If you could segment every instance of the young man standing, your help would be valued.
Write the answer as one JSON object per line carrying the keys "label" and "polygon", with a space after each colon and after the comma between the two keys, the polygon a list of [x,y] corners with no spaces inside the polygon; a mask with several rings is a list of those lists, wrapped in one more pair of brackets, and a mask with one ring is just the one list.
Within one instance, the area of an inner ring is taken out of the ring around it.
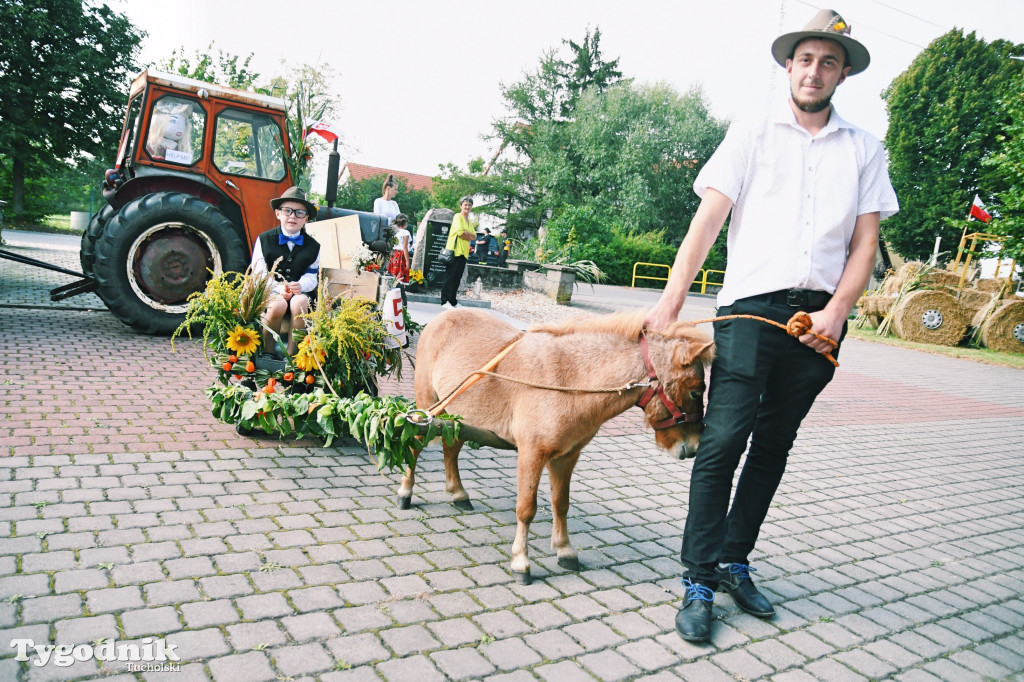
{"label": "young man standing", "polygon": [[[263,315],[263,322],[276,333],[280,333],[284,316],[290,316],[292,330],[299,329],[304,325],[303,315],[310,309],[311,292],[317,289],[320,258],[320,244],[307,233],[304,227],[310,216],[316,216],[317,207],[306,198],[302,188],[292,187],[270,202],[280,225],[260,235],[255,242],[251,266],[253,273],[265,272],[277,264],[276,272],[285,280],[274,285],[273,290],[278,296],[272,298]],[[274,348],[272,335],[264,329],[264,353]],[[294,354],[298,348],[292,334],[286,340],[289,354]]]}
{"label": "young man standing", "polygon": [[[880,221],[899,210],[889,179],[884,152],[879,141],[842,119],[831,105],[832,93],[849,76],[863,71],[871,60],[865,46],[850,37],[850,27],[835,11],[821,10],[802,31],[782,35],[772,45],[772,55],[789,75],[791,94],[785,105],[751,124],[735,124],[696,179],[694,190],[703,198],[677,255],[667,288],[646,319],[649,329],[662,329],[677,318],[689,287],[731,211],[726,278],[718,298],[718,315],[751,314],[786,323],[797,310],[810,313],[813,331],[838,341],[845,335],[847,318],[874,268]],[[712,366],[706,420],[691,476],[688,513],[681,548],[687,591],[675,621],[679,635],[689,641],[706,641],[710,638],[714,590],[728,590],[741,610],[765,619],[774,616],[774,608],[752,583],[748,558],[780,481],[799,426],[817,396],[833,377],[834,367],[822,355],[830,345],[808,333],[796,339],[760,321],[739,319],[715,323],[716,358]],[[729,503],[733,476],[750,438],[750,445],[730,510]]]}

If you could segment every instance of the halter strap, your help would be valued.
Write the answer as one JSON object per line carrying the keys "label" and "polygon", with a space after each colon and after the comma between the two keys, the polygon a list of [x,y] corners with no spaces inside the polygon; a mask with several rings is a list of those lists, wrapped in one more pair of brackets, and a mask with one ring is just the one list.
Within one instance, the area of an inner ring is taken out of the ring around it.
{"label": "halter strap", "polygon": [[650,358],[646,334],[642,331],[640,338],[644,364],[648,374],[647,388],[635,405],[643,410],[650,402],[654,396],[658,397],[670,413],[670,417],[650,425],[655,429],[665,429],[680,423],[697,423],[703,420],[703,404],[696,412],[682,412],[666,394],[660,381],[657,376]]}

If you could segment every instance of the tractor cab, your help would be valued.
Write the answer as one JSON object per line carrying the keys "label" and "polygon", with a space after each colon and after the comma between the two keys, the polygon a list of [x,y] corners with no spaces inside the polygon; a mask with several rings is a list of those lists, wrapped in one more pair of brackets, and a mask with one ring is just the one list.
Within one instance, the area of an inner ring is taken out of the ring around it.
{"label": "tractor cab", "polygon": [[245,270],[255,237],[275,224],[269,201],[293,184],[287,164],[286,103],[281,99],[152,71],[143,71],[130,86],[128,107],[114,167],[105,174],[102,192],[107,205],[92,218],[82,241],[81,261],[84,273],[96,279],[98,295],[122,322],[148,333],[169,333],[183,320],[189,294],[203,289],[211,271]]}

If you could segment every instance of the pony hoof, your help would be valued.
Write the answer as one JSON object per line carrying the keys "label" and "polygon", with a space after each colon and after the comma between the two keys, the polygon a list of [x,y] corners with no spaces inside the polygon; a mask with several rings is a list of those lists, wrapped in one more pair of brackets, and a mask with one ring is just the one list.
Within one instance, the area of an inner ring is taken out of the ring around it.
{"label": "pony hoof", "polygon": [[531,576],[530,572],[522,572],[512,571],[513,575],[515,578],[517,583],[521,585],[531,585]]}
{"label": "pony hoof", "polygon": [[458,509],[465,511],[469,511],[473,510],[473,505],[469,499],[461,499],[453,501],[453,505]]}
{"label": "pony hoof", "polygon": [[560,557],[557,561],[558,565],[563,568],[570,571],[578,572],[582,569],[578,557]]}
{"label": "pony hoof", "polygon": [[399,496],[397,502],[398,500],[398,508],[401,510],[409,510],[411,507],[411,495],[407,497]]}

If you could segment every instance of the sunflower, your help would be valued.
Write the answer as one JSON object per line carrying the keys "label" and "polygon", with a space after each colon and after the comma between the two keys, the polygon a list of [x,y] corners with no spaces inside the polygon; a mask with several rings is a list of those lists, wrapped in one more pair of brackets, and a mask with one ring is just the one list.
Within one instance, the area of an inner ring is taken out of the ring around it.
{"label": "sunflower", "polygon": [[236,325],[236,327],[229,333],[226,344],[229,349],[241,355],[250,355],[257,350],[261,342],[259,334],[253,330]]}
{"label": "sunflower", "polygon": [[306,371],[310,371],[319,366],[321,366],[326,358],[326,352],[322,349],[316,347],[315,338],[309,333],[300,344],[300,348],[293,358],[293,364],[299,369]]}

